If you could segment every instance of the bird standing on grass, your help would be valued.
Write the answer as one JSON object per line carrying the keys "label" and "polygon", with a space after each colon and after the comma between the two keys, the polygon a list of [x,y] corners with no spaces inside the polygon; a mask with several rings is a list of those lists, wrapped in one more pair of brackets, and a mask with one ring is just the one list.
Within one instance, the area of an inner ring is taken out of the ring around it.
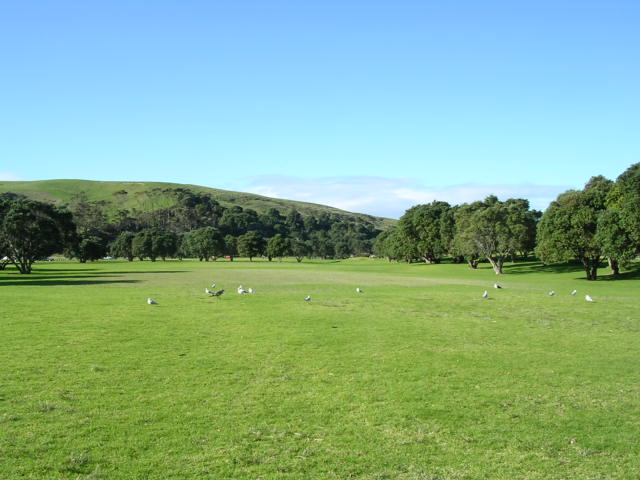
{"label": "bird standing on grass", "polygon": [[577,290],[573,290],[571,293],[571,295],[575,295],[574,296],[577,294]]}
{"label": "bird standing on grass", "polygon": [[482,296],[482,298],[486,298],[485,299],[489,297],[488,291],[486,290],[485,290]]}
{"label": "bird standing on grass", "polygon": [[310,302],[311,300],[311,296],[307,296],[305,299],[305,301]]}
{"label": "bird standing on grass", "polygon": [[212,291],[211,296],[220,297],[224,292],[224,290],[218,290],[220,291],[213,292]]}
{"label": "bird standing on grass", "polygon": [[362,288],[361,290],[358,286],[356,289],[357,294],[358,293],[363,293]]}
{"label": "bird standing on grass", "polygon": [[239,294],[243,294],[247,293],[247,292],[241,284],[237,289],[237,293]]}
{"label": "bird standing on grass", "polygon": [[555,294],[555,292],[553,291],[551,291],[547,294],[550,296],[554,296]]}
{"label": "bird standing on grass", "polygon": [[585,295],[585,300],[589,302],[593,302],[594,301],[592,297],[589,295]]}
{"label": "bird standing on grass", "polygon": [[208,289],[210,288],[205,288],[205,293],[209,294],[210,296],[213,292],[210,290]]}
{"label": "bird standing on grass", "polygon": [[150,298],[148,298],[147,301],[148,304],[151,305],[155,305],[158,303],[156,302]]}
{"label": "bird standing on grass", "polygon": [[494,288],[499,289],[503,288],[502,287],[502,286],[496,283],[494,283]]}

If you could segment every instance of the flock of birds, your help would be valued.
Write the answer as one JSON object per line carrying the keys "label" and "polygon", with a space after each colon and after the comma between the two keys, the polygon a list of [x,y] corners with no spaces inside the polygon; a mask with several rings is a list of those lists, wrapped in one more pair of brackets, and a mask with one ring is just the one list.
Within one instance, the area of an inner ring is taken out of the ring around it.
{"label": "flock of birds", "polygon": [[[224,294],[225,290],[223,289],[215,291],[216,285],[215,283],[210,286],[205,288],[205,293],[213,297],[219,297]],[[250,287],[245,289],[244,285],[239,285],[237,288],[237,293],[242,295],[245,294],[254,294],[256,290]],[[149,297],[146,302],[150,305],[155,305],[158,303]],[[594,302],[593,298],[589,294],[585,295],[585,300],[589,302]],[[489,294],[487,290],[485,290],[481,297],[485,299],[489,298]],[[503,287],[497,283],[494,283],[494,289],[502,289]],[[311,296],[309,295],[303,299],[307,302],[311,302]],[[548,292],[548,296],[555,296],[555,291],[552,290]],[[358,287],[354,290],[358,293],[364,293],[361,288]],[[573,290],[570,294],[574,296],[577,294],[577,290]]]}
{"label": "flock of birds", "polygon": [[[594,301],[592,297],[589,294],[585,295],[585,300],[589,302],[593,302]],[[487,290],[485,290],[482,296],[482,298],[489,298],[489,295]],[[502,289],[503,287],[497,283],[494,283],[494,288],[497,289]],[[548,292],[548,296],[555,296],[556,292],[552,290]],[[577,294],[577,290],[574,289],[571,293],[572,296],[575,296]]]}
{"label": "flock of birds", "polygon": [[[223,289],[219,290],[215,290],[217,284],[213,283],[210,288],[208,287],[205,288],[205,293],[213,297],[219,297],[224,294],[225,290]],[[237,288],[237,293],[242,295],[243,294],[255,294],[255,289],[251,287],[245,289],[244,285],[239,285]],[[158,303],[149,297],[146,302],[150,305],[157,305]],[[311,296],[307,295],[304,300],[307,302],[311,302]],[[356,293],[363,293],[363,290],[358,287],[355,289]]]}

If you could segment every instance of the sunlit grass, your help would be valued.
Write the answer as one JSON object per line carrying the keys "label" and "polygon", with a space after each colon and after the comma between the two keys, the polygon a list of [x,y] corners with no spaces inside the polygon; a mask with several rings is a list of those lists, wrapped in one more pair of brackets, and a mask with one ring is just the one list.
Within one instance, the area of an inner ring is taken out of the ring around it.
{"label": "sunlit grass", "polygon": [[[204,478],[263,479],[351,478],[364,479],[628,479],[640,476],[639,443],[640,399],[638,284],[633,271],[623,281],[586,282],[579,268],[544,269],[534,264],[515,264],[499,280],[504,289],[491,288],[497,278],[487,266],[473,272],[462,265],[407,265],[358,259],[340,262],[115,262],[38,264],[30,277],[11,271],[0,272],[2,348],[0,352],[0,478],[63,479],[91,478],[164,479]],[[219,299],[208,297],[203,291],[213,283],[227,292]],[[237,295],[238,284],[257,289],[255,295]],[[595,298],[594,304],[583,300],[586,292]],[[159,305],[146,305],[149,296]],[[486,288],[491,298],[480,298]]]}

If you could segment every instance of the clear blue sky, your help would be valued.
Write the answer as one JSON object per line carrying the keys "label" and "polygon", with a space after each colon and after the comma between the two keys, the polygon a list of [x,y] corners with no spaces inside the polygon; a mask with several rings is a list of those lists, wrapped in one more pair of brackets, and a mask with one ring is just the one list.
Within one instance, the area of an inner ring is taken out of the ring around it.
{"label": "clear blue sky", "polygon": [[457,204],[495,192],[501,198],[520,195],[541,209],[561,191],[582,186],[594,174],[614,178],[640,159],[640,1],[416,1],[403,0],[213,1],[113,0],[102,2],[53,0],[24,2],[0,0],[0,179],[32,180],[56,178],[181,182],[331,204],[354,211],[398,217],[411,205],[442,199]]}

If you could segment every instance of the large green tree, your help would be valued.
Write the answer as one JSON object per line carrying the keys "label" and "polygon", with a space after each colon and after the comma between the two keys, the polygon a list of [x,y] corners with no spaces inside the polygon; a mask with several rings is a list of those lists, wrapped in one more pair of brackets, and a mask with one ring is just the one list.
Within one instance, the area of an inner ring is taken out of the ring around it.
{"label": "large green tree", "polygon": [[311,248],[309,242],[302,239],[298,237],[294,237],[290,239],[291,247],[291,253],[299,264],[303,260],[304,256],[308,256],[311,252]]}
{"label": "large green tree", "polygon": [[248,257],[251,262],[254,256],[260,255],[264,252],[265,246],[265,242],[261,235],[256,231],[250,231],[239,237],[237,245],[239,255]]}
{"label": "large green tree", "polygon": [[333,244],[329,236],[325,230],[316,230],[310,235],[311,255],[325,259],[333,256],[335,252]]}
{"label": "large green tree", "polygon": [[178,238],[175,232],[167,230],[154,230],[152,238],[152,249],[155,255],[159,257],[164,261],[168,257],[172,257],[176,255],[178,247]]}
{"label": "large green tree", "polygon": [[209,261],[209,259],[223,254],[225,245],[224,237],[219,229],[212,227],[206,227],[190,232],[185,238],[187,245],[187,250],[189,254],[194,256],[200,260]]}
{"label": "large green tree", "polygon": [[620,270],[620,264],[624,265],[634,258],[637,253],[637,249],[628,231],[624,228],[620,212],[613,209],[607,209],[598,214],[595,240],[600,247],[602,255],[607,257],[613,275],[618,275]]}
{"label": "large green tree", "polygon": [[125,258],[129,261],[132,262],[135,256],[133,252],[133,248],[132,244],[136,234],[129,231],[125,231],[120,233],[116,239],[112,243],[110,247],[110,252],[112,256],[118,257]]}
{"label": "large green tree", "polygon": [[48,256],[56,252],[60,252],[75,242],[76,227],[73,222],[71,213],[49,204],[22,198],[8,199],[2,199],[0,226],[0,245],[3,245],[6,255],[22,274],[31,274],[33,263],[39,258]]}
{"label": "large green tree", "polygon": [[132,252],[134,256],[138,257],[141,261],[148,257],[154,262],[158,256],[154,253],[153,246],[153,233],[151,229],[146,229],[142,231],[137,232],[132,242]]}
{"label": "large green tree", "polygon": [[617,211],[621,229],[623,229],[631,244],[623,247],[624,252],[634,251],[636,254],[640,253],[640,162],[632,165],[618,177],[612,190],[609,196],[607,206],[611,209]]}
{"label": "large green tree", "polygon": [[71,248],[65,250],[65,254],[71,258],[77,258],[81,263],[85,263],[88,261],[94,261],[104,257],[107,252],[107,246],[105,240],[95,235],[81,235],[75,245]]}
{"label": "large green tree", "polygon": [[603,256],[602,243],[602,235],[598,235],[598,219],[605,210],[607,199],[614,183],[600,175],[590,179],[583,190],[570,190],[559,195],[557,199],[551,203],[543,215],[538,225],[536,254],[545,262],[561,262],[576,259],[582,263],[588,280],[596,280],[598,268]]}
{"label": "large green tree", "polygon": [[418,205],[408,209],[398,222],[398,233],[414,246],[417,256],[427,263],[440,263],[441,259],[447,252],[450,244],[453,231],[453,217],[450,205],[445,202],[435,201],[430,204]]}
{"label": "large green tree", "polygon": [[266,250],[267,256],[270,262],[272,258],[276,257],[282,260],[282,257],[288,254],[290,250],[291,246],[289,239],[280,234],[277,234],[271,238],[267,241]]}
{"label": "large green tree", "polygon": [[238,250],[237,246],[238,242],[237,237],[227,234],[224,238],[224,254],[228,256],[230,261],[234,261],[234,257],[238,255]]}
{"label": "large green tree", "polygon": [[454,215],[455,223],[454,238],[450,252],[455,257],[461,257],[465,259],[471,269],[476,269],[481,259],[481,253],[479,248],[474,239],[473,231],[471,227],[472,218],[476,211],[484,207],[482,202],[474,202],[470,204],[463,204],[455,207]]}
{"label": "large green tree", "polygon": [[507,221],[510,233],[508,241],[510,242],[510,249],[513,255],[518,254],[525,258],[529,253],[534,251],[536,243],[536,232],[537,224],[542,214],[540,211],[530,209],[529,201],[525,199],[515,198],[505,200],[504,205],[506,209]]}

